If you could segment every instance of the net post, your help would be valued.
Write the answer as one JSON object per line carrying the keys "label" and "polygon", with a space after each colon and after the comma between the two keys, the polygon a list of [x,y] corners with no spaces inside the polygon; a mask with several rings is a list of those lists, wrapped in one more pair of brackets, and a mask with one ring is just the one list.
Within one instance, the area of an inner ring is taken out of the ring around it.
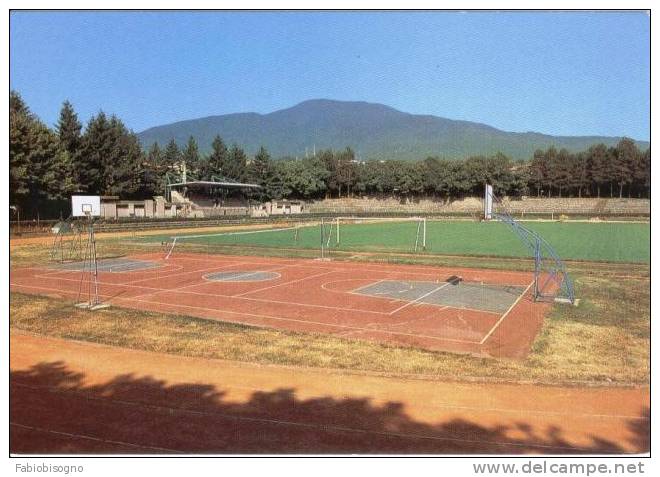
{"label": "net post", "polygon": [[336,237],[337,245],[341,244],[340,243],[340,220],[338,216],[335,220],[336,220]]}
{"label": "net post", "polygon": [[324,256],[324,219],[322,216],[320,223],[320,239],[321,253],[321,257],[322,261],[325,257]]}
{"label": "net post", "polygon": [[492,220],[493,196],[493,187],[489,184],[485,184],[484,205],[484,220]]}
{"label": "net post", "polygon": [[535,259],[534,262],[534,282],[533,289],[534,287],[533,296],[535,302],[539,297],[539,278],[541,270],[541,245],[540,241],[537,237],[535,241],[534,252]]}
{"label": "net post", "polygon": [[422,219],[423,222],[422,227],[423,225],[422,238],[422,244],[423,250],[426,250],[426,234],[427,220],[424,216]]}

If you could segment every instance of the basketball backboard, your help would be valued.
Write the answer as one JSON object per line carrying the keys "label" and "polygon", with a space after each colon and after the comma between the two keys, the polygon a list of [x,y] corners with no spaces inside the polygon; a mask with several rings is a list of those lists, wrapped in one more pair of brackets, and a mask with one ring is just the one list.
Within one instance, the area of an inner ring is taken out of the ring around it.
{"label": "basketball backboard", "polygon": [[100,196],[89,196],[73,195],[71,198],[72,216],[77,217],[98,217],[101,215]]}

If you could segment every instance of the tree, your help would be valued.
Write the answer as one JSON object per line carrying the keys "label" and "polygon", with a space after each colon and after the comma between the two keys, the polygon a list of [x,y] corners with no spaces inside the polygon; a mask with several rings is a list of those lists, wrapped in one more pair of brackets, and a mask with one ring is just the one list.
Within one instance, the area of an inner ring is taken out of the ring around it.
{"label": "tree", "polygon": [[162,155],[162,165],[167,168],[172,168],[181,162],[181,153],[177,144],[175,140],[171,139],[168,143]]}
{"label": "tree", "polygon": [[598,199],[601,195],[601,187],[609,182],[611,178],[608,173],[609,172],[610,164],[608,164],[610,158],[608,154],[607,147],[601,143],[590,147],[586,154],[587,167],[591,181],[595,185]]}
{"label": "tree", "polygon": [[272,162],[269,154],[265,148],[262,145],[250,164],[249,171],[250,179],[261,185],[266,185],[270,177]]}
{"label": "tree", "polygon": [[590,177],[588,165],[588,155],[585,151],[570,155],[570,168],[569,166],[570,173],[568,185],[572,188],[578,190],[578,197],[582,198],[582,193],[583,189],[588,188],[590,183]]}
{"label": "tree", "polygon": [[9,151],[10,203],[17,203],[21,198],[26,196],[29,191],[27,180],[27,174],[30,163],[30,159],[31,137],[30,133],[34,118],[18,93],[12,90],[10,93],[10,114]]}
{"label": "tree", "polygon": [[614,172],[613,176],[616,182],[619,186],[619,197],[623,197],[623,189],[625,185],[630,184],[633,180],[633,174],[635,167],[635,163],[639,156],[639,151],[634,141],[628,138],[622,138],[616,146],[616,152],[614,166]]}
{"label": "tree", "polygon": [[58,135],[61,147],[71,155],[71,157],[75,157],[79,152],[81,146],[82,136],[82,125],[78,119],[78,117],[69,101],[65,101],[62,106],[57,124],[56,125],[56,131]]}
{"label": "tree", "polygon": [[140,166],[144,158],[138,138],[133,132],[128,130],[120,119],[113,115],[108,119],[105,113],[101,112],[96,116],[91,118],[83,136],[81,151],[78,162],[79,174],[81,186],[86,192],[93,194],[132,195],[140,189]]}
{"label": "tree", "polygon": [[126,196],[131,196],[139,190],[140,186],[139,181],[140,177],[139,168],[144,158],[138,138],[133,132],[128,130],[121,120],[113,115],[110,120],[110,136],[109,140],[111,144],[110,155],[106,156],[104,162],[104,176],[103,192],[107,194]]}
{"label": "tree", "polygon": [[327,192],[328,196],[339,189],[338,168],[338,163],[334,153],[331,149],[319,151],[318,157],[323,163],[326,169],[329,173],[328,177],[326,181],[327,188]]}
{"label": "tree", "polygon": [[338,196],[341,197],[342,188],[345,188],[348,197],[351,193],[351,187],[355,180],[355,156],[353,150],[349,147],[348,147],[336,155],[335,169],[336,181],[338,188]]}
{"label": "tree", "polygon": [[71,168],[67,157],[62,155],[57,136],[47,126],[31,113],[28,107],[17,92],[13,91],[10,94],[10,155],[9,159],[10,173],[10,200],[14,203],[19,203],[33,213],[38,212],[39,204],[42,199],[60,198],[71,191]]}
{"label": "tree", "polygon": [[246,174],[247,156],[242,148],[235,144],[233,144],[229,151],[225,168],[226,170],[225,177],[232,180],[240,181],[244,180]]}
{"label": "tree", "polygon": [[104,188],[105,165],[109,157],[112,157],[113,142],[112,137],[112,127],[104,112],[100,111],[98,115],[91,117],[85,130],[82,140],[81,152],[77,162],[78,174],[78,180],[82,191],[91,194],[101,194]]}
{"label": "tree", "polygon": [[205,164],[205,176],[209,178],[213,175],[219,175],[224,176],[228,158],[228,151],[226,146],[222,139],[222,138],[217,134],[212,143],[212,152],[208,157]]}
{"label": "tree", "polygon": [[162,165],[162,153],[157,142],[154,142],[144,158],[141,162],[138,168],[139,186],[138,191],[141,196],[148,197],[158,194],[163,196],[165,192],[164,171]]}
{"label": "tree", "polygon": [[538,149],[534,152],[529,171],[530,175],[530,185],[537,190],[537,197],[541,197],[541,191],[543,187],[547,182],[547,168],[545,160],[545,154],[542,150]]}
{"label": "tree", "polygon": [[642,156],[641,161],[641,169],[640,186],[645,190],[646,196],[650,198],[651,188],[651,157],[650,148],[647,148]]}
{"label": "tree", "polygon": [[187,170],[194,174],[198,174],[200,171],[201,162],[198,145],[194,137],[190,136],[187,143],[185,149],[181,152],[181,156],[182,160],[186,165]]}

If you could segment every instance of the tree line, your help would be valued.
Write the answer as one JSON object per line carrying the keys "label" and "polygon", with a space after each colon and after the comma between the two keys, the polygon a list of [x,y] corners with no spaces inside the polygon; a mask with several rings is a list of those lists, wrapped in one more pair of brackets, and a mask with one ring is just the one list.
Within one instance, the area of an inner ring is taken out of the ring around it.
{"label": "tree line", "polygon": [[351,147],[340,151],[323,150],[312,157],[298,159],[289,157],[273,160],[264,146],[251,158],[238,144],[227,145],[218,134],[213,141],[210,154],[202,154],[194,137],[181,149],[173,139],[163,146],[155,142],[144,151],[137,137],[118,117],[100,112],[91,118],[84,128],[69,101],[63,103],[57,123],[51,129],[34,114],[16,91],[10,94],[10,201],[28,209],[48,200],[66,199],[73,193],[116,195],[126,198],[143,198],[164,194],[168,178],[179,180],[184,162],[189,178],[208,180],[219,179],[261,184],[262,190],[255,195],[258,199],[281,198],[317,199],[326,197],[377,196],[381,195],[407,197],[433,196],[447,200],[473,195],[482,195],[485,182],[493,184],[496,194],[514,196],[530,195],[549,197],[650,197],[650,150],[640,151],[634,141],[624,138],[614,147],[597,144],[584,151],[573,153],[565,149],[537,150],[529,161],[514,161],[502,154],[472,157],[459,161],[433,157],[418,161],[358,161]]}

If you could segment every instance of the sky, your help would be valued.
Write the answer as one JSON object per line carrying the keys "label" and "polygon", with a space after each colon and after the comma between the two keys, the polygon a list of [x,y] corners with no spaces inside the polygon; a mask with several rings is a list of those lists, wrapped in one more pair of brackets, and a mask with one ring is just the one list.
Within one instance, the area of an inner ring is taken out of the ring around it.
{"label": "sky", "polygon": [[405,112],[480,122],[508,131],[533,131],[557,135],[592,135],[627,136],[641,140],[650,140],[650,17],[644,12],[69,12],[12,12],[10,16],[10,87],[18,91],[34,113],[51,126],[56,123],[63,100],[70,100],[83,123],[101,110],[118,116],[135,132],[176,121],[237,112],[268,113],[310,99],[321,98],[382,103]]}

